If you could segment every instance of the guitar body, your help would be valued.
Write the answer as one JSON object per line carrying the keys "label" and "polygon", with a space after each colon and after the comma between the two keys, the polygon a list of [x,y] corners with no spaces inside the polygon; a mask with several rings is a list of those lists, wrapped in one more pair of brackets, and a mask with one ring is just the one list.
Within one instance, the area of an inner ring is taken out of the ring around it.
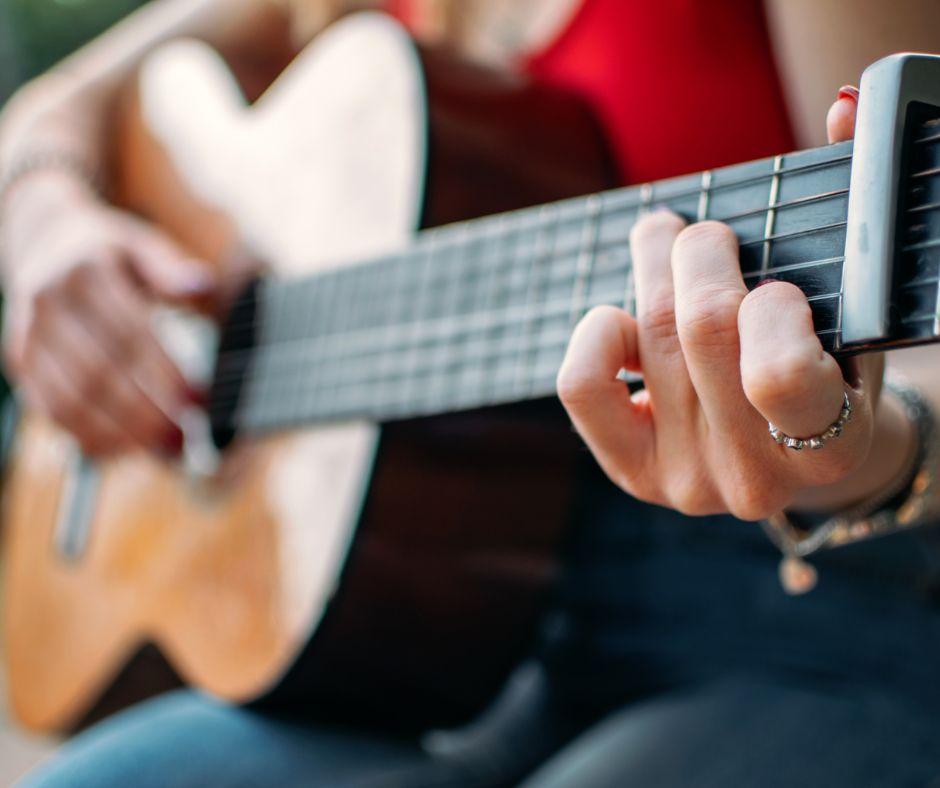
{"label": "guitar body", "polygon": [[[63,550],[61,531],[82,465],[72,439],[44,420],[27,413],[15,438],[5,491],[5,650],[13,710],[32,729],[67,729],[84,718],[134,654],[152,642],[186,682],[234,702],[301,703],[362,720],[371,718],[416,726],[457,722],[483,705],[529,642],[540,604],[552,580],[568,509],[576,444],[557,406],[544,402],[388,425],[340,423],[258,437],[236,437],[209,478],[145,456],[124,457],[98,466],[79,551]],[[300,53],[254,105],[248,106],[224,61],[195,41],[170,44],[145,63],[120,117],[119,202],[157,223],[236,282],[244,279],[246,247],[281,277],[297,276],[403,247],[418,228],[588,192],[612,186],[609,162],[599,130],[579,101],[430,52],[418,52],[402,30],[385,17],[365,13],[341,22]]]}

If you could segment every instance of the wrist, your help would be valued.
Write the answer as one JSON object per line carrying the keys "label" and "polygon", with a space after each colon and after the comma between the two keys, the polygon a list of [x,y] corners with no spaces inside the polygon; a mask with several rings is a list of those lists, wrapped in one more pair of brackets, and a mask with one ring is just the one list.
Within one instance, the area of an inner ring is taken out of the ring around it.
{"label": "wrist", "polygon": [[15,271],[19,261],[23,259],[31,245],[45,236],[56,223],[65,217],[72,218],[78,212],[100,207],[102,203],[93,185],[79,174],[66,169],[50,167],[32,171],[16,181],[0,198],[0,247],[4,272],[7,277]]}

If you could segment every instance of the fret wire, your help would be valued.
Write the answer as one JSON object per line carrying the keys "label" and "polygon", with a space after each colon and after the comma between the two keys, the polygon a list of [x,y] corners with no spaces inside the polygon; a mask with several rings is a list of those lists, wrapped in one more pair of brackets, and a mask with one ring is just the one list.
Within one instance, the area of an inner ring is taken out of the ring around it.
{"label": "fret wire", "polygon": [[[458,239],[447,263],[447,276],[442,286],[441,301],[442,323],[448,326],[454,326],[459,317],[457,310],[460,300],[461,293],[462,267],[465,263],[468,253],[466,242],[469,233],[465,224],[461,229]],[[428,395],[432,403],[446,402],[446,387],[449,382],[443,375],[429,380]],[[430,354],[443,363],[450,354],[448,344],[442,341],[430,350]]]}
{"label": "fret wire", "polygon": [[[485,278],[482,312],[487,313],[498,312],[499,286],[501,276],[505,276],[505,267],[502,263],[504,257],[491,250],[484,255],[488,269]],[[490,241],[496,249],[506,248],[508,239],[508,219],[503,215],[495,218]],[[500,328],[504,328],[504,324],[496,324],[483,329],[481,340],[489,346],[496,345],[496,333]],[[479,385],[477,399],[484,402],[489,370],[485,368],[489,365],[485,361],[478,377]],[[462,378],[466,378],[474,367],[465,365],[462,371]],[[464,385],[461,390],[461,396],[467,396],[472,389],[470,385]]]}
{"label": "fret wire", "polygon": [[771,239],[773,235],[776,216],[776,209],[772,207],[778,202],[780,179],[779,173],[783,168],[783,157],[779,155],[773,159],[773,176],[770,184],[767,213],[765,222],[761,269],[765,273],[770,266],[771,248],[772,243]]}
{"label": "fret wire", "polygon": [[708,212],[712,174],[712,170],[705,170],[702,174],[698,206],[697,209],[697,221],[706,221]]}
{"label": "fret wire", "polygon": [[[435,236],[429,236],[419,264],[420,273],[418,277],[419,284],[414,307],[415,320],[411,324],[411,336],[410,349],[407,355],[408,362],[401,365],[416,370],[421,355],[420,347],[415,340],[420,333],[422,318],[429,306],[429,300],[432,289],[432,274],[431,270],[434,264],[435,250]],[[421,382],[416,373],[409,377],[410,383],[406,387],[404,398],[408,400],[413,400],[420,394]]]}
{"label": "fret wire", "polygon": [[529,291],[526,298],[522,350],[523,355],[517,367],[519,371],[518,391],[527,391],[529,384],[529,376],[534,365],[535,341],[534,343],[537,298],[546,265],[553,257],[556,235],[553,220],[559,211],[555,205],[546,205],[539,209],[535,245]]}
{"label": "fret wire", "polygon": [[653,195],[654,187],[652,183],[643,183],[640,187],[640,200],[638,212],[639,217],[649,213],[653,199]]}
{"label": "fret wire", "polygon": [[601,210],[601,200],[599,196],[593,194],[587,201],[585,207],[586,217],[582,233],[581,248],[576,267],[576,275],[574,289],[572,295],[572,303],[570,323],[573,327],[582,317],[587,294],[587,288],[591,275],[596,254],[596,245],[598,230],[598,223]]}

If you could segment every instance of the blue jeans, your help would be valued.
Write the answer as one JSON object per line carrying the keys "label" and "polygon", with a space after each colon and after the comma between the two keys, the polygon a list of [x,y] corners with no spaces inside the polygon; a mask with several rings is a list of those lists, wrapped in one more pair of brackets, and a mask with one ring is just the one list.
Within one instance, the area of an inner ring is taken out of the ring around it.
{"label": "blue jeans", "polygon": [[131,709],[77,737],[25,783],[32,786],[206,786],[300,785],[339,788],[503,787],[558,788],[801,786],[940,786],[940,612],[940,543],[934,530],[898,535],[830,553],[819,559],[820,585],[813,593],[792,599],[781,592],[776,575],[777,555],[755,526],[720,517],[691,520],[629,499],[589,473],[570,550],[569,568],[534,659],[517,671],[488,712],[464,729],[403,739],[387,730],[340,728],[310,711],[295,715],[224,706],[193,692],[178,692]]}

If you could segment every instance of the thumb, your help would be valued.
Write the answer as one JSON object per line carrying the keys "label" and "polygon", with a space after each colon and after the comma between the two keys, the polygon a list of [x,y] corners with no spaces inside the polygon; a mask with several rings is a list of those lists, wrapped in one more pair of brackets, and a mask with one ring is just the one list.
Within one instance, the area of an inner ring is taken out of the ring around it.
{"label": "thumb", "polygon": [[827,135],[830,143],[836,143],[854,138],[859,92],[854,86],[844,86],[839,91],[837,99],[830,109],[827,116]]}
{"label": "thumb", "polygon": [[132,227],[129,248],[129,260],[132,270],[140,286],[159,300],[206,310],[211,309],[215,302],[220,285],[218,274],[209,263],[195,258],[162,232],[145,224],[135,222]]}

